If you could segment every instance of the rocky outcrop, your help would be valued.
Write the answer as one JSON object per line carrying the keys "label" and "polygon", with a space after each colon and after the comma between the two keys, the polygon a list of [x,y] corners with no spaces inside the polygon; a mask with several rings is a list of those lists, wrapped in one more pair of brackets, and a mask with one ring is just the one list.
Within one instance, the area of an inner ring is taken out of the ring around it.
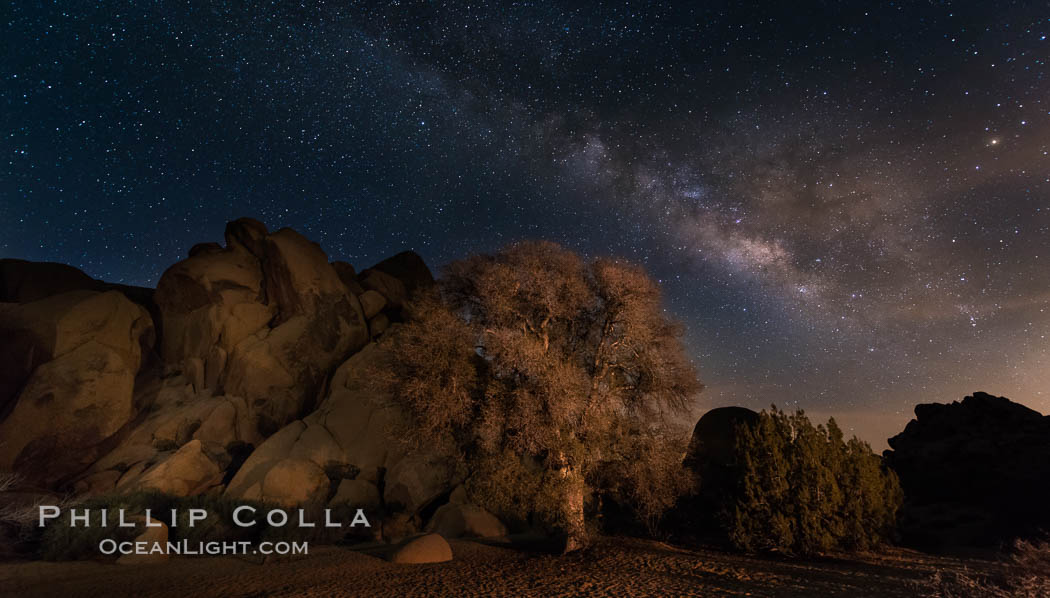
{"label": "rocky outcrop", "polygon": [[288,505],[350,504],[394,513],[406,534],[423,526],[422,509],[429,513],[454,484],[446,464],[408,456],[392,435],[405,422],[395,407],[367,391],[366,380],[383,363],[379,345],[400,319],[400,310],[415,290],[434,283],[432,274],[416,253],[405,252],[358,273],[349,263],[330,260],[321,247],[289,228],[271,232],[259,221],[243,218],[227,224],[223,244],[208,241],[193,246],[185,258],[164,271],[156,290],[107,284],[68,266],[0,259],[0,359],[0,469],[15,468],[38,484],[94,495],[152,489],[183,496],[212,492]]}
{"label": "rocky outcrop", "polygon": [[62,293],[19,305],[5,305],[0,312],[0,337],[11,340],[6,350],[21,352],[5,376],[3,387],[6,396],[0,397],[6,416],[0,424],[0,470],[16,470],[40,485],[53,485],[84,469],[104,450],[106,443],[134,417],[133,386],[145,352],[151,349],[155,336],[152,320],[146,310],[115,291],[104,292],[80,290]]}
{"label": "rocky outcrop", "polygon": [[[228,477],[227,472],[242,463],[253,442],[260,442],[246,402],[239,397],[211,396],[208,391],[197,393],[187,377],[180,374],[150,383],[141,381],[135,399],[144,409],[116,447],[97,460],[75,485],[76,492],[92,495],[159,487],[161,475],[154,473],[147,478],[149,472],[180,471],[180,479],[188,482],[173,482],[165,491],[185,495],[196,494],[216,486]],[[199,449],[192,448],[194,459],[186,461],[185,445],[194,442],[199,443]],[[164,465],[170,458],[182,463]]]}
{"label": "rocky outcrop", "polygon": [[93,291],[97,292],[118,291],[131,301],[144,307],[156,322],[158,315],[153,300],[153,289],[105,282],[92,278],[82,271],[69,265],[47,262],[36,262],[14,259],[0,259],[0,303],[30,303],[52,296],[73,291]]}
{"label": "rocky outcrop", "polygon": [[454,484],[450,467],[443,462],[406,454],[405,447],[396,439],[406,425],[402,412],[385,398],[375,396],[366,383],[373,369],[383,367],[384,351],[379,345],[372,343],[342,364],[333,375],[327,395],[315,411],[303,419],[292,422],[265,441],[255,450],[230,482],[225,494],[239,498],[285,501],[286,493],[270,482],[273,469],[298,469],[301,476],[320,481],[313,472],[322,471],[328,478],[327,483],[313,484],[310,496],[295,496],[309,502],[321,502],[355,488],[354,501],[370,491],[356,482],[363,482],[374,487],[378,499],[380,486],[384,487],[380,502],[388,509],[414,515],[448,491]]}
{"label": "rocky outcrop", "polygon": [[925,547],[995,544],[1050,528],[1050,512],[1045,506],[1050,503],[1050,418],[1005,398],[979,392],[950,404],[921,404],[915,407],[915,417],[900,434],[888,440],[891,448],[884,453],[886,462],[898,474],[906,499],[901,518],[902,530],[908,543]]}
{"label": "rocky outcrop", "polygon": [[165,271],[155,293],[164,331],[161,354],[168,366],[188,374],[197,392],[205,388],[246,399],[261,436],[266,436],[311,408],[313,400],[328,372],[369,341],[370,335],[358,296],[349,289],[320,247],[292,230],[284,229],[271,233],[258,221],[243,218],[227,225],[225,249],[204,248]]}
{"label": "rocky outcrop", "polygon": [[411,251],[404,251],[377,264],[371,268],[385,273],[401,281],[409,294],[414,293],[417,289],[433,285],[435,281],[431,272],[419,255]]}
{"label": "rocky outcrop", "polygon": [[756,425],[759,420],[759,414],[747,408],[730,406],[712,409],[704,414],[695,425],[683,464],[693,475],[696,491],[681,502],[677,511],[678,525],[685,528],[700,529],[717,529],[720,524],[719,513],[728,500],[738,470],[736,444],[740,433],[748,427]]}
{"label": "rocky outcrop", "polygon": [[44,262],[34,262],[12,259],[1,259],[0,264],[0,303],[29,303],[58,294],[79,290],[103,291],[107,290],[105,283],[92,278],[77,268],[63,264]]}

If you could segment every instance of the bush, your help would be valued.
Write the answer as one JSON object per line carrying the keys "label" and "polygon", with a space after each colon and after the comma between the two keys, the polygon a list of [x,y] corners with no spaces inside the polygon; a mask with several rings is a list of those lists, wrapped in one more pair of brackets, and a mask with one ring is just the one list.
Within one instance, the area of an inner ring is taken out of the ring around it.
{"label": "bush", "polygon": [[729,540],[737,548],[748,551],[774,550],[787,553],[809,555],[832,550],[867,550],[891,538],[894,531],[897,511],[902,501],[902,495],[896,475],[884,466],[868,445],[854,437],[847,442],[833,419],[826,425],[813,426],[801,410],[790,416],[774,407],[762,412],[756,425],[742,427],[737,436],[734,464],[731,468],[730,485],[723,494],[720,515]]}
{"label": "bush", "polygon": [[938,572],[930,580],[928,590],[925,595],[929,598],[1044,598],[1050,595],[1050,543],[1043,541],[1036,542],[1017,540],[1009,557],[1000,570],[994,573]]}

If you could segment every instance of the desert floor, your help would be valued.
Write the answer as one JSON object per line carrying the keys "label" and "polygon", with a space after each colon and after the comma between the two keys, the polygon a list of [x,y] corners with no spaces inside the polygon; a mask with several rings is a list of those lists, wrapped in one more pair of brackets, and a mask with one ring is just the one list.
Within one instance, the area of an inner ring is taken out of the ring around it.
{"label": "desert floor", "polygon": [[806,561],[744,556],[711,550],[689,550],[657,542],[618,538],[601,538],[590,549],[564,557],[453,540],[454,561],[442,564],[396,565],[366,553],[343,547],[312,547],[309,557],[263,562],[230,557],[174,557],[165,563],[129,566],[98,562],[0,562],[0,595],[25,597],[40,596],[117,596],[189,598],[195,596],[261,597],[266,596],[356,596],[405,598],[411,596],[756,596],[843,596],[914,597],[924,594],[921,584],[937,569],[985,568],[988,562],[932,556],[901,550],[843,560],[827,559]]}

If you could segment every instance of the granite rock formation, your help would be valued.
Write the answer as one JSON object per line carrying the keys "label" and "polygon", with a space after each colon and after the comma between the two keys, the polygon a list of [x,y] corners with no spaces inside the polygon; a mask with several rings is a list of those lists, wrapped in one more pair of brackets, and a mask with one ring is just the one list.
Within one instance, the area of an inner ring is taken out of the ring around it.
{"label": "granite rock formation", "polygon": [[885,460],[898,474],[906,499],[900,523],[905,541],[918,546],[933,548],[967,545],[998,545],[1020,536],[1030,536],[1050,528],[1050,418],[1006,398],[977,392],[963,400],[947,404],[921,404],[915,407],[916,418],[909,422],[904,431],[889,440],[890,449],[884,452]]}
{"label": "granite rock formation", "polygon": [[367,376],[384,363],[383,343],[401,319],[401,309],[416,290],[435,282],[420,256],[406,251],[359,272],[347,262],[331,261],[319,246],[289,228],[271,232],[258,220],[243,218],[227,224],[224,243],[199,243],[162,275],[155,290],[105,283],[64,265],[0,259],[0,464],[0,471],[14,471],[40,488],[92,496],[152,489],[183,496],[214,493],[290,506],[357,503],[396,517],[402,534],[421,529],[458,482],[445,464],[408,453],[392,432],[405,421],[394,405],[366,391]]}

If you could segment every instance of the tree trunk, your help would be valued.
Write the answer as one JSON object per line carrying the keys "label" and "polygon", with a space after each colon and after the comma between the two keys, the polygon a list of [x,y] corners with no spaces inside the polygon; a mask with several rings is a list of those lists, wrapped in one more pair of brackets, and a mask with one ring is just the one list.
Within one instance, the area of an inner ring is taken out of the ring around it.
{"label": "tree trunk", "polygon": [[583,478],[578,469],[570,463],[564,454],[559,454],[557,469],[558,474],[566,481],[565,491],[562,500],[562,516],[564,528],[561,532],[565,534],[563,553],[572,552],[586,546],[588,542],[584,513],[584,504],[585,486]]}

